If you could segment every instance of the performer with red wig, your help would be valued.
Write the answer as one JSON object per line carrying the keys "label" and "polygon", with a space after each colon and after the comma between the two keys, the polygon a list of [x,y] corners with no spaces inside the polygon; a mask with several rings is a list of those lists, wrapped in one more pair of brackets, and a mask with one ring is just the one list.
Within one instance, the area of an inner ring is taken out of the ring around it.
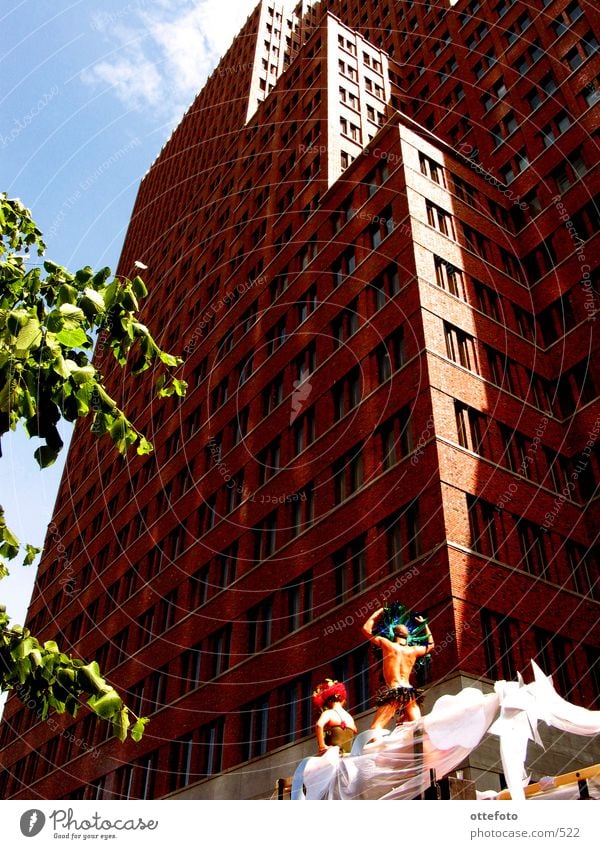
{"label": "performer with red wig", "polygon": [[357,729],[352,717],[345,709],[347,694],[344,684],[328,678],[318,686],[313,693],[313,704],[321,712],[316,725],[316,734],[320,755],[329,749],[338,746],[341,754],[349,754],[352,746],[353,737],[357,734]]}

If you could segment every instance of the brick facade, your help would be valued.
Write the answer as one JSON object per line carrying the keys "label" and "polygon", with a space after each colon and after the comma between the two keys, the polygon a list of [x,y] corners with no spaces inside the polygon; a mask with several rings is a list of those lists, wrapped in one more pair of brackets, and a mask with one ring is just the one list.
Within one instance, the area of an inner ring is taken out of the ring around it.
{"label": "brick facade", "polygon": [[[143,317],[168,349],[184,350],[188,395],[178,404],[153,401],[151,382],[127,378],[98,351],[97,364],[139,428],[153,435],[154,456],[122,460],[79,425],[73,438],[29,613],[29,628],[99,662],[137,711],[153,719],[141,743],[120,746],[91,715],[43,724],[11,698],[3,721],[1,793],[8,798],[156,798],[272,754],[311,735],[310,690],[326,674],[346,680],[353,712],[365,712],[379,680],[378,662],[361,637],[360,625],[381,601],[397,598],[429,616],[437,644],[432,673],[437,693],[464,675],[485,682],[523,672],[532,656],[554,676],[559,692],[588,707],[598,700],[598,442],[600,416],[596,321],[598,252],[596,54],[597,11],[582,1],[422,4],[367,1],[300,3],[293,14],[266,0],[255,10],[142,182],[118,270],[130,275],[135,259],[144,260],[151,292]],[[253,797],[251,764],[234,794]]]}

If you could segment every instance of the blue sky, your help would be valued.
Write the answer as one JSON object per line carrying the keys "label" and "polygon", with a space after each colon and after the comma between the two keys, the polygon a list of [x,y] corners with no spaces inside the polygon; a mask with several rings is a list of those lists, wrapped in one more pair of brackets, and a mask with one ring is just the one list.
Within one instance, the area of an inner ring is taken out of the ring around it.
{"label": "blue sky", "polygon": [[[30,206],[47,242],[46,256],[73,270],[84,265],[116,267],[139,182],[210,72],[258,0],[30,0],[16,0],[8,11],[0,11],[3,51],[0,61],[0,189]],[[24,540],[41,545],[52,512],[66,451],[54,468],[40,472],[32,456],[36,443],[19,434],[4,437],[0,465],[0,502],[6,511],[7,523]],[[11,577],[1,583],[0,594],[15,622],[24,620],[36,570],[13,566]]]}

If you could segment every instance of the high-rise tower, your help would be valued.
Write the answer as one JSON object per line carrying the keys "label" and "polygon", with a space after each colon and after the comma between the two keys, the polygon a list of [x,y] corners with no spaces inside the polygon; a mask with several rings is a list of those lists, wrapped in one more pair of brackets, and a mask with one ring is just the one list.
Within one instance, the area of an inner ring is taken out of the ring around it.
{"label": "high-rise tower", "polygon": [[[151,721],[141,744],[119,745],[92,715],[51,728],[11,698],[2,730],[2,792],[6,797],[151,798],[168,794],[229,798],[265,796],[313,746],[309,698],[314,685],[327,674],[347,682],[353,714],[367,713],[380,671],[359,627],[380,603],[396,598],[428,615],[436,638],[430,698],[472,682],[514,677],[534,656],[568,699],[591,707],[599,697],[598,442],[600,427],[597,354],[598,256],[598,12],[582,0],[432,3],[365,0],[282,5],[265,0],[257,7],[142,182],[118,270],[127,275],[136,257],[145,260],[151,293],[144,317],[168,348],[183,348],[189,393],[180,403],[153,408],[150,388],[128,380],[99,353],[98,364],[140,428],[154,433],[154,457],[120,459],[82,425],[76,428],[28,618],[29,628],[100,661],[108,676]],[[531,769],[536,776],[599,759],[591,744],[554,737]],[[472,756],[464,771],[488,787],[502,780],[492,743]],[[63,591],[67,568],[74,592]]]}

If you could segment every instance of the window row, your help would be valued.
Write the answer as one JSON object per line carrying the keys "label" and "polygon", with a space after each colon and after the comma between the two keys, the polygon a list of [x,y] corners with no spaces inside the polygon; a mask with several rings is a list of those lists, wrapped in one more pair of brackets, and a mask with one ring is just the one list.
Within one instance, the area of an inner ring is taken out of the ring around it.
{"label": "window row", "polygon": [[547,581],[600,601],[600,550],[597,545],[587,547],[565,538],[553,530],[511,513],[505,509],[500,509],[485,500],[467,494],[467,506],[471,538],[470,543],[472,550],[481,555],[518,568],[537,579]]}

